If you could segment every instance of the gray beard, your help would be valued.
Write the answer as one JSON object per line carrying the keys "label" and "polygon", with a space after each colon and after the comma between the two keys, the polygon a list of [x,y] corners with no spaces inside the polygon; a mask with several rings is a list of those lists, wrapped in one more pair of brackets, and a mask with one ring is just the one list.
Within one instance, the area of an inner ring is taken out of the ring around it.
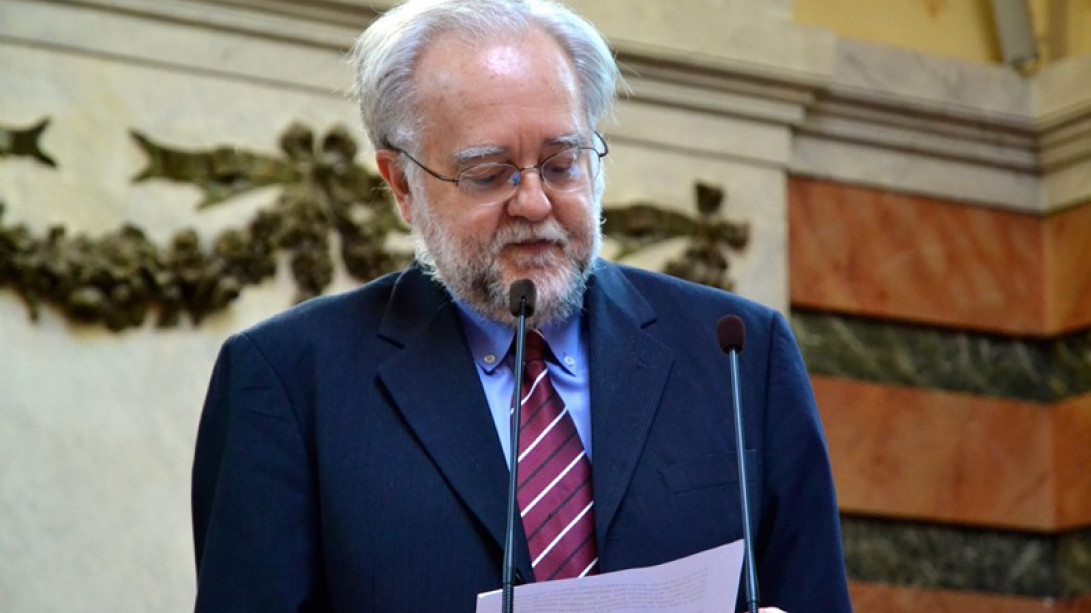
{"label": "gray beard", "polygon": [[[526,321],[531,327],[539,328],[551,323],[568,319],[582,308],[584,295],[602,248],[602,222],[601,199],[605,184],[601,177],[592,190],[591,203],[590,243],[586,254],[578,253],[581,248],[566,229],[554,219],[541,223],[514,222],[500,229],[486,245],[458,244],[437,222],[429,204],[425,198],[420,173],[406,173],[415,197],[411,232],[417,261],[428,276],[450,292],[453,297],[486,318],[514,328],[516,321],[509,308],[509,286],[504,281],[498,262],[502,245],[515,240],[534,237],[562,241],[566,245],[563,262],[564,272],[550,271],[543,285],[536,280],[538,299],[534,314]],[[548,263],[545,258],[540,262],[531,262],[532,267],[539,268]]]}
{"label": "gray beard", "polygon": [[[435,282],[443,287],[457,300],[484,317],[511,327],[515,327],[516,319],[509,309],[509,297],[510,287],[504,282],[495,258],[481,270],[470,270],[471,266],[457,264],[445,274],[418,228],[414,226],[412,233],[415,245],[416,258],[423,271]],[[551,275],[548,288],[538,287],[538,301],[533,315],[526,320],[529,327],[540,328],[552,323],[566,320],[581,310],[589,279],[594,271],[602,238],[595,236],[593,248],[586,261],[577,261],[573,255],[566,252],[568,268],[562,277]]]}

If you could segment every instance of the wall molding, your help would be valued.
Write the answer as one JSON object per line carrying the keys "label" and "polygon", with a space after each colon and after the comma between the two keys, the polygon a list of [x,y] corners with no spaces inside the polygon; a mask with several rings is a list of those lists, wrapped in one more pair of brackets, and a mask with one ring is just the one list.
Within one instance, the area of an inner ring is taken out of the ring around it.
{"label": "wall molding", "polygon": [[1062,64],[1046,66],[1039,74],[1027,79],[1008,67],[979,65],[852,41],[838,41],[836,69],[809,109],[805,123],[797,129],[792,174],[1046,215],[1091,200],[1091,146],[1085,137],[1091,129],[1091,86],[1073,87],[1066,81],[1091,70],[1091,56],[1072,59]]}
{"label": "wall molding", "polygon": [[[607,18],[611,6],[576,0],[574,7],[602,25],[618,54],[633,90],[626,104],[674,108],[732,121],[719,131],[731,158],[785,169],[790,174],[1044,214],[1091,201],[1091,60],[1091,56],[1067,58],[1028,78],[1005,66],[977,64],[839,38],[834,33],[792,22],[783,5],[755,8],[738,2],[712,16],[697,34],[681,36],[663,22],[665,16],[691,14],[673,7],[644,7],[623,19]],[[126,40],[111,48],[100,35],[87,35],[90,24],[44,28],[59,6],[76,22],[107,12],[119,19],[143,19],[168,27],[242,34],[251,42],[222,55],[232,59],[215,67],[224,72],[334,92],[348,91],[348,66],[337,62],[369,20],[395,3],[391,0],[326,0],[301,4],[282,0],[42,0],[10,0],[0,11],[19,12],[20,19],[0,18],[0,38],[32,44],[51,44],[93,53],[107,52],[136,61],[160,60],[191,69],[208,68],[180,53],[169,36],[151,52]],[[262,44],[298,45],[302,54],[297,64],[277,67],[257,60]],[[766,127],[739,140],[730,139],[743,123]],[[778,141],[787,132],[787,143],[773,147],[747,146],[757,138]],[[628,134],[625,124],[618,131],[620,137],[647,140],[648,134]],[[694,150],[715,153],[715,145],[697,145]],[[685,0],[699,9],[702,0]]]}

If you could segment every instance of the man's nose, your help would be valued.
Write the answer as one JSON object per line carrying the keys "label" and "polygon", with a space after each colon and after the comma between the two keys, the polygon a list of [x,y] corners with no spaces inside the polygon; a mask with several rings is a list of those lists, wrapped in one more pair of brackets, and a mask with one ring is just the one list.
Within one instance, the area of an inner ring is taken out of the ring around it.
{"label": "man's nose", "polygon": [[545,192],[545,186],[539,170],[535,168],[521,170],[515,183],[515,192],[508,204],[508,215],[523,217],[531,221],[538,221],[547,217],[552,209],[552,204]]}

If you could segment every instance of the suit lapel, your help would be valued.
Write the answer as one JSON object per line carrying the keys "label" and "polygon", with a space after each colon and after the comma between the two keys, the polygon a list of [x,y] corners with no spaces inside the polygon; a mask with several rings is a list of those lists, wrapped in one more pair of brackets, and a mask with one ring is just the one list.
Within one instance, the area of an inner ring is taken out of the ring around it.
{"label": "suit lapel", "polygon": [[[403,348],[379,367],[379,377],[390,393],[395,406],[419,440],[420,444],[470,511],[474,513],[501,550],[506,523],[508,471],[473,360],[463,336],[456,309],[449,296],[414,267],[403,274],[394,290],[379,333]],[[517,521],[516,562],[524,577],[531,577],[529,553]]]}
{"label": "suit lapel", "polygon": [[605,537],[631,480],[661,398],[674,358],[671,350],[643,330],[655,320],[655,313],[647,302],[614,265],[600,263],[589,289],[586,301],[590,359],[593,472],[597,538],[602,552]]}
{"label": "suit lapel", "polygon": [[[398,280],[380,328],[381,335],[402,348],[379,367],[379,376],[420,444],[460,497],[501,549],[506,522],[508,471],[456,310],[448,295],[416,269],[409,270]],[[601,552],[604,540],[637,465],[674,360],[672,351],[643,329],[655,320],[654,310],[613,264],[601,263],[590,283],[585,301],[590,358],[594,488],[597,536]],[[516,522],[516,563],[524,578],[533,576],[521,522]]]}

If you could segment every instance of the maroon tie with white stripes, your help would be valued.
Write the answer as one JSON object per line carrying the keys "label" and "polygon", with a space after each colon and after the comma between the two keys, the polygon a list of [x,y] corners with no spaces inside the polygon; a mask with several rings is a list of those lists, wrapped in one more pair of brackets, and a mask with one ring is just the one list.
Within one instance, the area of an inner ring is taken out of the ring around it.
{"label": "maroon tie with white stripes", "polygon": [[582,576],[597,573],[598,560],[595,536],[590,464],[572,418],[550,380],[545,366],[549,350],[540,332],[532,330],[527,334],[525,350],[526,365],[522,384],[521,427],[519,446],[517,495],[536,579],[540,581]]}

